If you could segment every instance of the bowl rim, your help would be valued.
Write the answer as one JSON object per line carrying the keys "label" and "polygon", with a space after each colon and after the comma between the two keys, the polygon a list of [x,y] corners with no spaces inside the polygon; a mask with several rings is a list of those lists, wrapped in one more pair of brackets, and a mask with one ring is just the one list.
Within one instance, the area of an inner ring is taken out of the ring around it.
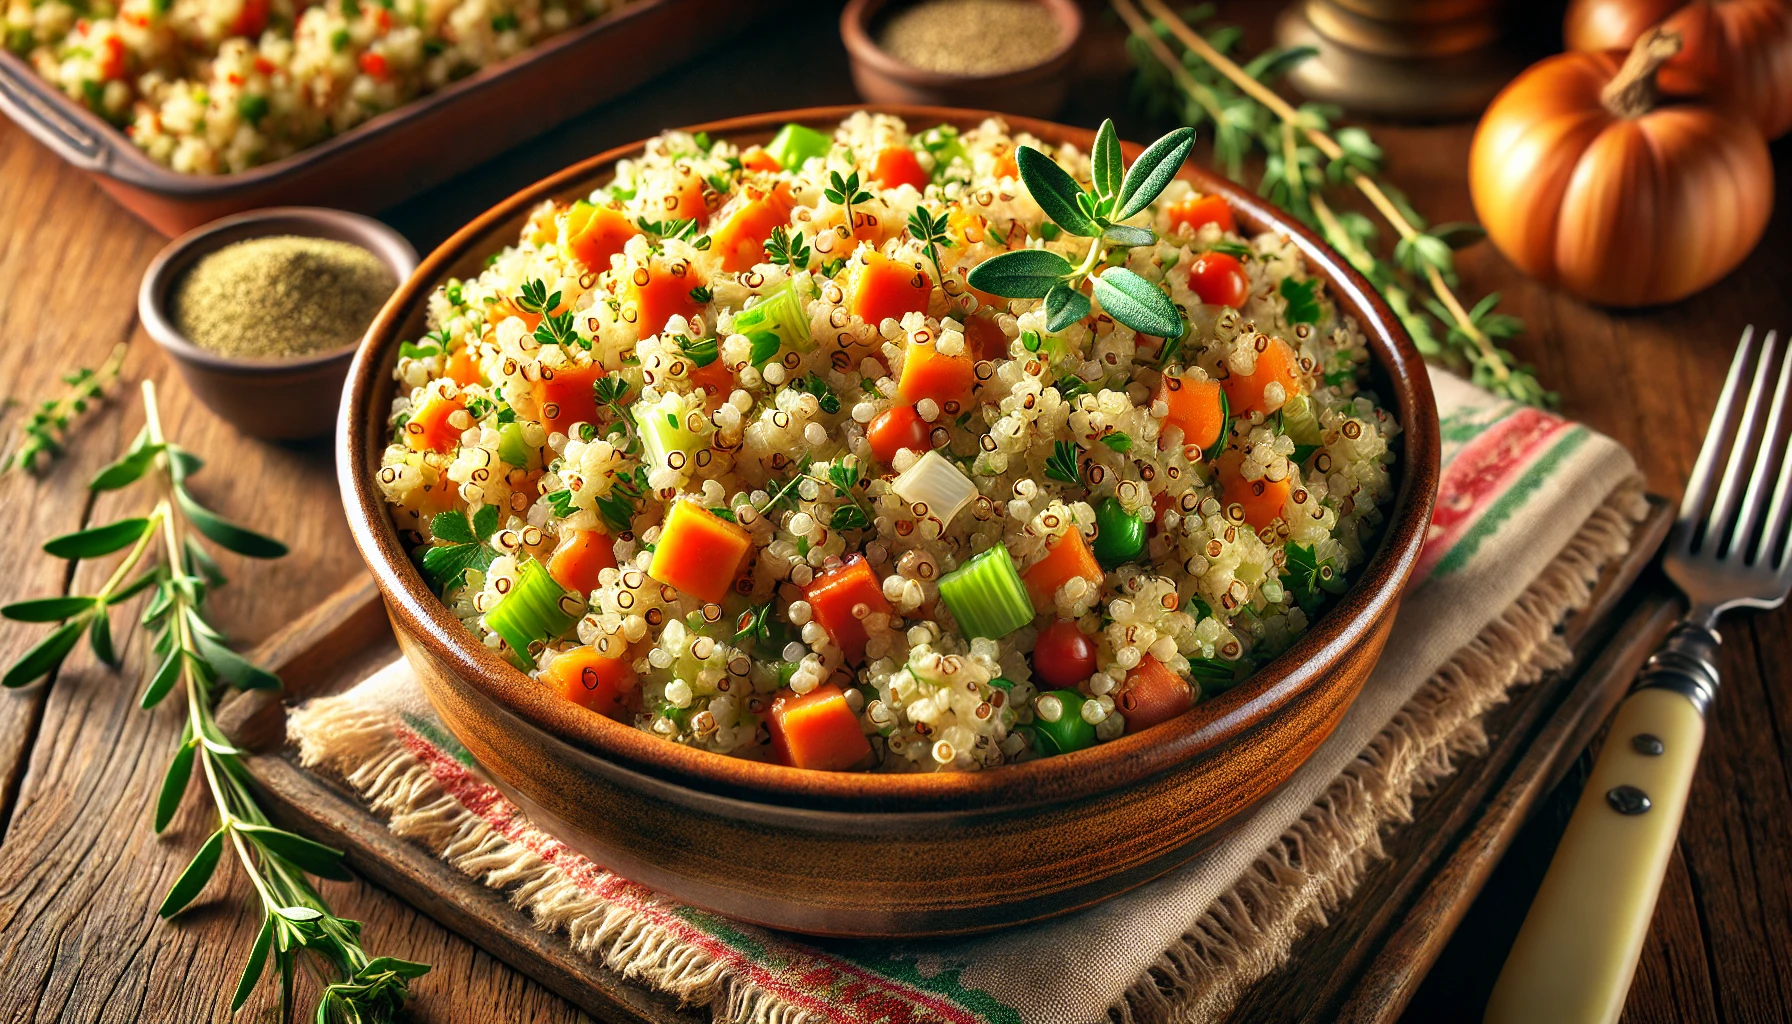
{"label": "bowl rim", "polygon": [[[738,758],[674,744],[560,699],[475,639],[426,585],[406,554],[374,480],[385,439],[386,412],[370,408],[389,376],[389,355],[405,319],[455,264],[491,241],[487,236],[548,198],[564,198],[642,150],[644,139],[597,154],[524,188],[480,215],[443,242],[397,290],[370,327],[346,379],[337,430],[338,477],[350,529],[395,622],[430,654],[493,703],[554,738],[593,756],[695,789],[759,802],[847,811],[945,811],[984,807],[1018,808],[1103,793],[1209,755],[1295,701],[1395,608],[1418,559],[1430,523],[1439,474],[1439,434],[1435,401],[1422,359],[1398,321],[1367,281],[1302,225],[1249,192],[1201,166],[1185,165],[1180,175],[1204,191],[1224,194],[1244,226],[1286,233],[1360,323],[1373,354],[1394,387],[1382,401],[1400,417],[1403,441],[1400,483],[1379,544],[1353,585],[1295,644],[1236,687],[1166,723],[1073,753],[980,772],[882,774],[807,770]],[[858,110],[892,114],[907,121],[971,125],[995,116],[1015,131],[1086,148],[1095,132],[1036,119],[961,108],[896,104],[853,104],[789,110],[718,120],[686,129],[750,143],[788,123],[836,124]],[[1127,156],[1135,159],[1140,147],[1127,143]]]}
{"label": "bowl rim", "polygon": [[914,85],[933,88],[989,87],[1023,84],[1065,63],[1071,56],[1083,32],[1084,20],[1080,7],[1072,0],[1030,0],[1051,12],[1062,33],[1059,45],[1040,61],[1021,67],[988,74],[974,74],[943,72],[919,67],[900,60],[877,43],[870,35],[870,24],[890,6],[903,0],[849,0],[840,17],[840,29],[843,42],[853,60],[864,63],[884,76]]}
{"label": "bowl rim", "polygon": [[361,346],[361,340],[300,357],[233,357],[201,347],[183,335],[166,307],[178,278],[200,258],[237,242],[285,234],[347,242],[369,251],[392,271],[397,282],[394,295],[415,272],[420,259],[409,240],[385,223],[360,214],[319,207],[286,206],[262,208],[219,218],[199,226],[170,241],[155,256],[142,277],[138,295],[138,314],[149,336],[173,357],[217,373],[249,377],[295,376],[351,359]]}

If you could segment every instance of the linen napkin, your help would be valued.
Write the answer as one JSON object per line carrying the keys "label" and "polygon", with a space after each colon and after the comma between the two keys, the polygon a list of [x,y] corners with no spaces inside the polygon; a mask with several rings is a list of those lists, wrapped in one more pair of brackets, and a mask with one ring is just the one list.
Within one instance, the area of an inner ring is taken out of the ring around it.
{"label": "linen napkin", "polygon": [[490,784],[438,721],[402,659],[340,695],[317,699],[290,712],[289,735],[303,764],[335,773],[361,794],[396,834],[417,841],[484,884],[504,890],[543,927],[566,931],[574,947],[640,984],[710,1008],[717,1021],[838,1024],[1212,1020],[1224,1015],[1244,990],[1283,963],[1293,942],[1351,894],[1363,869],[1381,855],[1381,837],[1410,818],[1412,801],[1485,743],[1479,719],[1509,692],[1568,660],[1557,629],[1587,598],[1600,569],[1622,554],[1645,508],[1635,462],[1616,442],[1560,417],[1495,398],[1449,374],[1433,371],[1444,444],[1440,494],[1424,554],[1380,663],[1332,737],[1224,841],[1162,879],[1083,912],[989,936],[922,943],[818,941],[744,925],[669,900],[603,869],[538,829]]}

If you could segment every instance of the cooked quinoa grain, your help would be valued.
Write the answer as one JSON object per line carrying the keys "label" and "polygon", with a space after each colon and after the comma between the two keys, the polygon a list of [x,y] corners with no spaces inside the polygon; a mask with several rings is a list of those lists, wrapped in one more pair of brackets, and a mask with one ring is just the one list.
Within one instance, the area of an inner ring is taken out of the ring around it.
{"label": "cooked quinoa grain", "polygon": [[[966,285],[968,269],[1010,248],[1049,248],[1076,262],[1088,243],[1056,233],[1015,173],[1015,147],[1032,145],[1087,182],[1089,158],[987,121],[964,134],[860,112],[819,137],[788,132],[766,150],[667,132],[582,202],[545,204],[476,278],[448,281],[430,297],[430,334],[404,346],[379,484],[420,567],[471,632],[566,698],[667,740],[717,752],[821,769],[974,770],[1064,752],[1141,730],[1237,683],[1293,642],[1369,555],[1390,499],[1399,425],[1365,387],[1366,341],[1283,236],[1240,237],[1224,204],[1178,181],[1132,223],[1156,230],[1157,242],[1123,251],[1124,266],[1164,288],[1190,323],[1180,344],[1136,334],[1099,311],[1053,334],[1038,300],[997,300]],[[934,260],[904,226],[918,206],[946,220],[950,242]],[[826,195],[833,175],[858,173],[866,193],[846,205]]]}

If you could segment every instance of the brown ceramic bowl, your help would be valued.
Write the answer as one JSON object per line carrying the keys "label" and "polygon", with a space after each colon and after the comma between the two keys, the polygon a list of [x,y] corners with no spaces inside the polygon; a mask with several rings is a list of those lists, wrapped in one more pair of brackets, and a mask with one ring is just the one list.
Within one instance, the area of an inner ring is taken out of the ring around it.
{"label": "brown ceramic bowl", "polygon": [[228,356],[197,346],[183,335],[168,312],[172,291],[185,272],[199,259],[237,241],[280,235],[295,235],[348,242],[371,252],[389,267],[398,283],[406,281],[417,268],[417,253],[405,238],[381,222],[355,214],[319,208],[278,207],[226,217],[188,232],[167,245],[153,260],[143,278],[139,293],[139,316],[149,334],[176,364],[187,384],[208,408],[246,433],[266,440],[293,440],[323,436],[335,423],[344,380],[360,342],[299,358],[251,359]]}
{"label": "brown ceramic bowl", "polygon": [[[1142,883],[1185,861],[1295,770],[1338,723],[1380,655],[1430,520],[1438,473],[1438,417],[1422,362],[1398,323],[1366,282],[1294,220],[1217,175],[1191,166],[1182,173],[1199,187],[1228,196],[1242,230],[1289,234],[1369,339],[1375,387],[1404,427],[1398,491],[1383,535],[1355,585],[1288,651],[1239,687],[1151,730],[1070,754],[984,772],[892,775],[815,772],[734,759],[666,742],[560,699],[478,643],[432,594],[410,562],[373,481],[384,447],[398,343],[423,333],[425,300],[440,280],[477,273],[486,254],[514,240],[530,209],[546,199],[571,200],[609,180],[615,161],[641,152],[639,143],[592,157],[505,200],[444,243],[381,311],[350,373],[339,429],[339,479],[353,535],[383,594],[402,647],[444,722],[487,771],[536,821],[601,864],[686,902],[746,920],[807,933],[876,936],[968,932],[1022,922],[1085,906]],[[837,107],[755,116],[700,126],[714,137],[762,143],[786,120],[832,126],[855,108]],[[915,125],[974,125],[991,114],[956,109],[885,107]],[[1051,142],[1091,145],[1091,131],[1011,117],[1009,124]]]}
{"label": "brown ceramic bowl", "polygon": [[875,42],[883,19],[911,0],[851,0],[841,14],[841,34],[851,60],[851,73],[860,95],[871,104],[919,104],[1009,111],[1021,115],[1047,117],[1059,111],[1067,96],[1071,77],[1066,73],[1082,31],[1083,17],[1076,0],[1031,0],[1051,14],[1061,34],[1061,43],[1044,61],[1028,67],[987,75],[952,74],[923,69],[899,60]]}

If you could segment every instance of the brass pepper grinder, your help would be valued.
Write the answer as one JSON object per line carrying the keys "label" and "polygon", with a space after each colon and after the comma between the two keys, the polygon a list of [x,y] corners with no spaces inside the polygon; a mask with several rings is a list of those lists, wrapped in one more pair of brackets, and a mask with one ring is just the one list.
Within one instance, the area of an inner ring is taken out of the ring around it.
{"label": "brass pepper grinder", "polygon": [[1477,114],[1523,64],[1503,46],[1502,0],[1295,0],[1277,20],[1278,43],[1284,47],[1311,46],[1319,53],[1298,65],[1287,77],[1294,87],[1311,99],[1338,104],[1355,113],[1416,120],[1457,118]]}

